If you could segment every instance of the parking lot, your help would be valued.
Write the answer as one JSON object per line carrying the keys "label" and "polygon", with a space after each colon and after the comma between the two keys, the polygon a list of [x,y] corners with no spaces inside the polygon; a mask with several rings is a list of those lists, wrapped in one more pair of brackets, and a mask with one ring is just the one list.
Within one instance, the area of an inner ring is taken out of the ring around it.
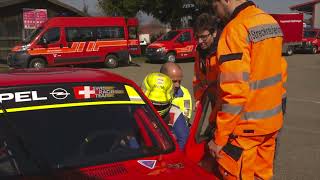
{"label": "parking lot", "polygon": [[[320,100],[320,54],[314,55],[298,54],[287,58],[289,66],[288,71],[288,112],[285,120],[285,124],[281,136],[281,145],[279,149],[279,153],[277,158],[276,175],[274,179],[279,180],[299,180],[303,179],[310,180],[316,180],[320,179]],[[159,71],[161,64],[151,64],[145,63],[143,58],[134,59],[135,65],[128,67],[122,67],[110,70],[111,71],[122,75],[134,81],[139,85],[140,85],[145,75],[151,72]],[[193,62],[179,62],[184,71],[184,78],[183,85],[192,91]],[[6,65],[1,65],[0,70],[5,72],[7,69]]]}

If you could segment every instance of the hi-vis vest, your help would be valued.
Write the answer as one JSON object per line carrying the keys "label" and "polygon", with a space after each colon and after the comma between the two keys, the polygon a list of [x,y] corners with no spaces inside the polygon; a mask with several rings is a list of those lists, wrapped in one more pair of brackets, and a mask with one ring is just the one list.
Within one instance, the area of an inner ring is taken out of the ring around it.
{"label": "hi-vis vest", "polygon": [[219,40],[217,55],[219,60],[219,99],[221,104],[221,108],[217,115],[217,128],[215,132],[215,143],[219,145],[225,145],[230,135],[232,134],[240,136],[256,136],[269,134],[278,131],[282,126],[283,121],[282,108],[282,99],[283,89],[281,61],[282,43],[282,32],[279,25],[272,17],[256,7],[253,3],[249,1],[243,4],[235,10],[229,22],[224,29]]}
{"label": "hi-vis vest", "polygon": [[185,87],[181,86],[178,92],[179,93],[176,93],[174,98],[172,102],[172,104],[173,104],[179,107],[182,112],[184,116],[188,118],[188,120],[190,120],[192,113],[192,101],[191,96],[189,92]]}
{"label": "hi-vis vest", "polygon": [[218,66],[218,62],[216,54],[216,50],[214,50],[208,54],[206,58],[205,59],[201,59],[199,49],[195,58],[194,69],[193,86],[193,90],[195,101],[200,101],[205,89],[209,86],[209,93],[213,101],[215,98],[217,91],[217,86]]}

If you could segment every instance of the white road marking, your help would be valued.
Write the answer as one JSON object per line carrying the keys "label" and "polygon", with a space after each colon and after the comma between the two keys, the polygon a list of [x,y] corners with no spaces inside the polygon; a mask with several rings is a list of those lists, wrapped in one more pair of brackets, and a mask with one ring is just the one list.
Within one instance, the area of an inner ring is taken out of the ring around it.
{"label": "white road marking", "polygon": [[303,102],[307,102],[311,103],[320,104],[320,100],[313,100],[309,99],[297,98],[290,98],[289,96],[288,100],[290,101]]}

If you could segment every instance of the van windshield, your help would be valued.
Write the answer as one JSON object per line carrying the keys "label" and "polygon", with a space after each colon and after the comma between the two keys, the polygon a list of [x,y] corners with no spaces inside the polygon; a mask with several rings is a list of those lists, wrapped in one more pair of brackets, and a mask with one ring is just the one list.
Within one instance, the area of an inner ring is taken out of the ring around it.
{"label": "van windshield", "polygon": [[315,38],[317,33],[315,32],[317,31],[305,31],[304,33],[304,37],[307,38]]}
{"label": "van windshield", "polygon": [[169,31],[169,32],[162,36],[159,40],[160,41],[169,41],[175,38],[179,33],[179,31]]}
{"label": "van windshield", "polygon": [[40,27],[39,28],[33,31],[23,42],[25,44],[29,44],[32,40],[38,36],[43,29],[44,28]]}

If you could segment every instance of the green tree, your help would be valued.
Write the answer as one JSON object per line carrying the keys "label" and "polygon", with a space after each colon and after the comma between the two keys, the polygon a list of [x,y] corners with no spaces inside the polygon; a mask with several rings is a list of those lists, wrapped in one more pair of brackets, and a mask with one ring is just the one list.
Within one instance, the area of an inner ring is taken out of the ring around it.
{"label": "green tree", "polygon": [[111,16],[117,16],[134,17],[141,8],[141,6],[143,2],[143,0],[98,0],[98,4],[99,6],[106,15]]}
{"label": "green tree", "polygon": [[195,19],[196,16],[202,12],[208,11],[211,7],[207,0],[146,0],[99,0],[99,4],[100,8],[104,11],[106,15],[115,16],[119,16],[132,17],[136,15],[140,11],[144,12],[158,19],[163,23],[167,24],[168,22],[172,28],[177,28],[181,27],[181,19],[184,17],[191,17],[191,19]]}

